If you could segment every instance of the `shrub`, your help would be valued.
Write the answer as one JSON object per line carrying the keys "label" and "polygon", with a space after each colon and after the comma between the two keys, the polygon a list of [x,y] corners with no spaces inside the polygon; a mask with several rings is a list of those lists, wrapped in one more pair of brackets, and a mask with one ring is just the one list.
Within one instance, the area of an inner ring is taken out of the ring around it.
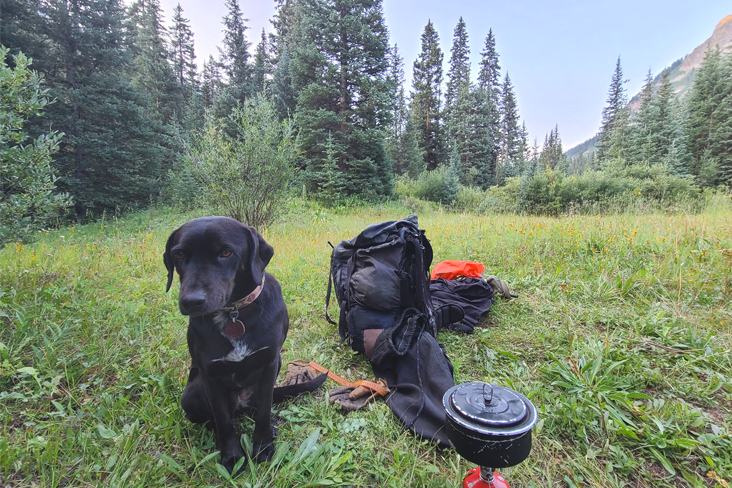
{"label": "shrub", "polygon": [[5,62],[8,52],[7,48],[0,46],[0,243],[27,238],[34,232],[50,222],[72,203],[68,194],[54,194],[56,177],[51,166],[51,156],[57,151],[61,134],[51,132],[28,142],[29,137],[23,130],[23,125],[29,117],[43,115],[43,109],[49,102],[47,91],[41,88],[41,77],[29,68],[32,62],[21,53],[14,57],[15,68],[11,69]]}
{"label": "shrub", "polygon": [[190,169],[201,185],[203,199],[212,206],[222,206],[231,217],[257,228],[262,228],[272,224],[281,213],[287,193],[287,188],[294,175],[294,162],[296,158],[296,145],[294,128],[289,118],[280,122],[272,104],[262,95],[258,95],[235,109],[226,121],[208,117],[204,129],[198,136],[190,155]]}
{"label": "shrub", "polygon": [[473,187],[460,185],[458,189],[456,202],[455,203],[455,209],[466,212],[475,212],[486,197],[486,192],[477,187]]}
{"label": "shrub", "polygon": [[421,199],[441,203],[445,205],[451,205],[457,200],[459,180],[456,174],[444,165],[432,171],[423,171],[415,183],[415,196]]}

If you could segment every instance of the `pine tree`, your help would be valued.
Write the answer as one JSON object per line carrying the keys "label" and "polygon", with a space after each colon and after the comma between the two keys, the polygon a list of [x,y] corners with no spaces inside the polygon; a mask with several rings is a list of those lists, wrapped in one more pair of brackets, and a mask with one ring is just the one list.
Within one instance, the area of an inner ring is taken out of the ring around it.
{"label": "pine tree", "polygon": [[388,33],[383,16],[381,0],[301,0],[298,4],[303,18],[297,25],[290,64],[293,86],[299,96],[294,119],[300,129],[301,148],[307,164],[305,176],[311,192],[317,193],[319,177],[327,160],[324,145],[328,133],[332,133],[332,150],[340,172],[344,174],[346,194],[371,198],[391,194],[393,174],[384,147],[384,134],[389,125],[391,100],[388,80],[389,58]]}
{"label": "pine tree", "polygon": [[711,186],[721,183],[732,184],[732,169],[729,162],[732,141],[730,123],[732,98],[732,61],[729,55],[724,60],[718,47],[708,51],[701,66],[696,74],[692,88],[687,100],[688,112],[686,131],[689,143],[689,150],[692,158],[690,172],[701,179],[703,184]]}
{"label": "pine tree", "polygon": [[260,43],[256,46],[253,69],[253,89],[255,93],[264,91],[267,80],[267,75],[271,74],[271,66],[269,58],[267,38],[264,29],[262,30]]}
{"label": "pine tree", "polygon": [[511,168],[520,153],[521,132],[519,125],[519,119],[517,103],[509,76],[507,72],[501,89],[502,93],[500,109],[500,133],[499,176],[497,179],[497,184],[502,183],[507,175],[512,173]]}
{"label": "pine tree", "polygon": [[480,69],[477,82],[478,87],[485,91],[487,99],[487,104],[486,113],[490,113],[490,119],[488,122],[492,136],[494,139],[494,148],[491,156],[490,169],[490,179],[492,185],[496,182],[497,170],[500,146],[499,140],[501,122],[499,108],[501,104],[501,82],[499,56],[495,47],[495,39],[490,29],[485,42],[484,50],[481,53]]}
{"label": "pine tree", "polygon": [[454,31],[453,42],[449,63],[450,67],[447,74],[447,85],[445,97],[445,121],[448,128],[448,133],[450,133],[450,125],[453,118],[460,118],[464,114],[456,113],[455,106],[457,99],[459,90],[465,85],[470,85],[470,70],[468,38],[465,24],[461,16]]}
{"label": "pine tree", "polygon": [[603,109],[602,118],[602,123],[599,136],[595,160],[600,167],[604,166],[609,160],[618,158],[624,159],[627,140],[627,126],[628,112],[626,107],[627,103],[627,97],[624,85],[627,80],[623,80],[623,73],[619,56],[608,93],[607,106]]}
{"label": "pine tree", "polygon": [[133,24],[133,40],[134,53],[131,72],[133,81],[142,91],[148,95],[154,107],[153,116],[161,120],[164,124],[168,124],[181,114],[183,107],[183,98],[177,86],[174,73],[169,62],[169,51],[164,38],[167,36],[167,30],[163,25],[161,9],[159,0],[138,0],[129,7],[129,14]]}
{"label": "pine tree", "polygon": [[411,108],[416,126],[421,131],[420,147],[424,154],[427,170],[434,170],[443,158],[444,146],[441,123],[441,92],[443,55],[439,43],[439,37],[432,23],[429,20],[421,37],[422,49],[413,66],[413,86],[414,90],[411,95]]}
{"label": "pine tree", "polygon": [[59,176],[59,188],[74,196],[77,216],[83,217],[89,212],[100,213],[104,210],[139,206],[158,193],[160,179],[175,156],[170,153],[171,138],[164,125],[150,116],[149,99],[127,80],[133,54],[128,45],[124,26],[125,12],[120,0],[46,0],[41,12],[46,21],[46,45],[50,48],[44,57],[55,61],[46,65],[46,76],[51,96],[57,101],[48,107],[46,116],[54,130],[65,133],[55,160]]}
{"label": "pine tree", "polygon": [[239,0],[226,0],[227,14],[223,19],[224,33],[223,48],[219,48],[221,65],[226,76],[226,87],[219,95],[214,106],[214,112],[217,117],[224,118],[240,103],[246,99],[254,92],[253,79],[253,69],[249,61],[249,43],[246,36],[248,18],[245,19],[239,5]]}
{"label": "pine tree", "polygon": [[210,55],[208,60],[204,61],[203,72],[203,80],[201,89],[202,95],[202,103],[205,108],[211,108],[223,90],[223,82],[221,76],[218,62]]}
{"label": "pine tree", "polygon": [[183,9],[179,3],[174,9],[174,14],[172,20],[171,36],[172,66],[176,81],[180,88],[182,97],[187,101],[198,89],[198,78],[197,67],[195,61],[194,36],[188,20],[183,15]]}
{"label": "pine tree", "polygon": [[290,58],[289,51],[286,45],[283,45],[273,74],[272,87],[272,95],[275,109],[281,119],[294,115],[296,104],[296,95],[292,83],[290,67]]}

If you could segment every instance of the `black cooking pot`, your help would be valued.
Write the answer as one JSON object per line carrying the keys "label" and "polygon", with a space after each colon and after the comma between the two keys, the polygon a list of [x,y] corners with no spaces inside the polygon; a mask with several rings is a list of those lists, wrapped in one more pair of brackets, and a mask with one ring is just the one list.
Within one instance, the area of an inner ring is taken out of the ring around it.
{"label": "black cooking pot", "polygon": [[446,431],[449,440],[459,455],[474,464],[492,468],[505,468],[519,464],[528,457],[531,449],[531,431],[537,421],[537,409],[524,395],[505,387],[483,383],[471,382],[452,387],[443,395],[443,405],[446,411]]}

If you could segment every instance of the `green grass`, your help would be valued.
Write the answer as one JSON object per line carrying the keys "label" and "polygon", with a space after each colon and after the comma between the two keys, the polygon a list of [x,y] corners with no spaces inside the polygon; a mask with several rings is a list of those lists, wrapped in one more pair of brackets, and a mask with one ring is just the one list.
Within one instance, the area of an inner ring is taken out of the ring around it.
{"label": "green grass", "polygon": [[[722,486],[732,479],[732,211],[725,205],[699,215],[583,216],[558,218],[462,215],[427,209],[419,219],[434,247],[435,259],[469,259],[484,262],[488,271],[509,282],[520,298],[496,304],[474,334],[443,333],[439,336],[455,366],[456,383],[479,380],[506,385],[527,395],[540,410],[531,457],[519,466],[504,471],[513,487],[668,486]],[[185,341],[186,319],[177,312],[177,282],[166,295],[162,251],[169,232],[202,211],[185,214],[160,209],[41,235],[35,245],[9,245],[0,254],[0,482],[16,486],[377,486],[456,486],[471,467],[451,450],[440,451],[404,432],[383,401],[349,415],[328,404],[324,391],[281,405],[276,413],[280,432],[273,462],[250,466],[233,481],[220,469],[212,433],[185,420],[179,406],[189,361]],[[353,237],[369,223],[407,216],[407,208],[394,205],[366,209],[330,210],[307,206],[264,233],[277,252],[268,269],[282,284],[292,324],[284,352],[285,360],[312,359],[350,379],[372,379],[367,361],[339,344],[337,330],[326,322],[323,315],[330,249],[327,243]],[[250,447],[253,422],[245,417],[240,423],[244,447]]]}

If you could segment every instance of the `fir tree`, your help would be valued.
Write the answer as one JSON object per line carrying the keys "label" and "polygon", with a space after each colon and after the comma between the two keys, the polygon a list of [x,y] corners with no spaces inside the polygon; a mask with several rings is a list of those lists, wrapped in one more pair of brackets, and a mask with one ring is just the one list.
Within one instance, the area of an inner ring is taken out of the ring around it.
{"label": "fir tree", "polygon": [[495,47],[495,39],[490,29],[485,41],[484,49],[481,54],[480,68],[477,83],[478,87],[484,90],[487,100],[487,105],[486,112],[491,114],[488,123],[490,128],[490,132],[494,139],[494,147],[490,162],[491,184],[495,184],[496,178],[500,145],[498,139],[500,132],[500,115],[499,108],[501,104],[501,82],[499,56]]}
{"label": "fir tree", "polygon": [[332,151],[337,161],[338,169],[345,177],[345,193],[370,198],[391,194],[392,188],[392,171],[384,147],[384,132],[390,121],[390,107],[392,103],[387,77],[389,66],[388,32],[383,17],[381,0],[302,0],[299,4],[303,18],[297,25],[290,63],[293,85],[298,94],[295,119],[300,131],[301,148],[307,162],[306,178],[311,191],[317,193],[319,177],[327,161],[324,143],[328,133],[332,133]]}
{"label": "fir tree", "polygon": [[166,124],[171,123],[182,111],[183,98],[176,84],[175,75],[169,62],[169,51],[165,41],[167,31],[163,24],[161,9],[159,0],[138,0],[130,6],[129,12],[133,25],[133,38],[134,54],[131,70],[133,82],[151,99],[154,108],[153,115]]}
{"label": "fir tree", "polygon": [[290,68],[290,58],[289,51],[286,45],[283,45],[273,74],[272,87],[272,95],[275,109],[281,120],[294,114],[296,103],[296,95],[292,83]]}
{"label": "fir tree", "polygon": [[434,170],[441,161],[444,148],[441,126],[441,92],[443,55],[439,43],[439,37],[432,23],[429,20],[421,37],[422,49],[413,66],[413,86],[414,90],[411,95],[411,108],[416,126],[421,133],[420,142],[420,147],[424,154],[427,170]]}
{"label": "fir tree", "polygon": [[624,158],[624,153],[627,134],[627,122],[628,116],[627,107],[627,97],[624,85],[627,80],[623,80],[623,73],[619,56],[608,93],[607,106],[603,109],[602,118],[602,123],[599,135],[596,156],[597,165],[603,166],[609,159]]}
{"label": "fir tree", "polygon": [[629,164],[644,164],[648,165],[655,162],[656,150],[654,136],[657,129],[655,126],[657,119],[654,114],[656,107],[654,103],[653,82],[653,78],[651,70],[649,69],[640,94],[640,106],[637,114],[633,116],[630,131],[630,136],[631,144],[629,148],[628,155]]}
{"label": "fir tree", "polygon": [[502,93],[500,109],[500,143],[499,166],[501,176],[497,179],[497,184],[505,179],[511,172],[510,168],[520,154],[521,132],[519,125],[519,119],[517,103],[509,76],[507,72],[501,89]]}
{"label": "fir tree", "polygon": [[256,46],[253,69],[253,89],[256,93],[264,91],[267,80],[267,76],[271,73],[267,39],[264,29],[262,30],[260,43]]}
{"label": "fir tree", "polygon": [[219,48],[221,65],[226,76],[226,87],[216,98],[214,106],[214,114],[220,118],[226,118],[236,106],[249,97],[254,91],[253,68],[249,61],[249,43],[246,36],[248,18],[245,19],[239,5],[239,0],[226,0],[227,14],[223,19],[224,33],[223,48]]}
{"label": "fir tree", "polygon": [[468,38],[465,24],[461,16],[454,31],[453,42],[449,63],[450,67],[447,74],[447,86],[445,96],[445,118],[448,129],[450,133],[451,118],[459,118],[464,114],[456,113],[454,105],[456,104],[458,92],[464,85],[470,85],[470,70]]}
{"label": "fir tree", "polygon": [[194,37],[189,22],[183,15],[183,10],[180,4],[176,4],[172,21],[171,37],[172,65],[176,81],[180,87],[181,93],[184,99],[189,100],[193,93],[198,90],[198,78],[197,67],[195,61]]}
{"label": "fir tree", "polygon": [[204,61],[203,72],[203,78],[201,90],[202,94],[202,103],[205,108],[211,108],[214,104],[216,100],[223,90],[223,83],[219,67],[219,63],[210,55],[208,60]]}
{"label": "fir tree", "polygon": [[77,215],[84,216],[89,212],[100,213],[104,210],[138,206],[158,192],[160,179],[174,157],[169,150],[171,138],[164,126],[149,115],[149,100],[127,80],[133,52],[129,48],[124,27],[125,11],[119,0],[48,0],[43,5],[42,14],[46,20],[47,45],[51,49],[45,56],[56,61],[47,65],[46,77],[51,95],[57,102],[49,106],[46,116],[54,130],[66,133],[55,161],[60,178],[58,187],[74,196]]}

